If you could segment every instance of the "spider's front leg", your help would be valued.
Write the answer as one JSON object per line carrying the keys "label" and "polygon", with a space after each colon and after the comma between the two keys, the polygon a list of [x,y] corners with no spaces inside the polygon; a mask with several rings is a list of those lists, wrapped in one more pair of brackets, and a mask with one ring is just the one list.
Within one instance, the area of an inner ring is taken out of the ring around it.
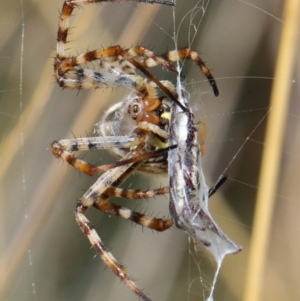
{"label": "spider's front leg", "polygon": [[101,173],[119,165],[114,164],[110,164],[95,166],[77,158],[73,154],[73,152],[80,151],[85,151],[105,149],[110,149],[116,147],[121,147],[128,148],[132,146],[136,143],[138,143],[134,138],[126,136],[115,136],[113,137],[93,137],[85,138],[63,139],[52,142],[51,148],[52,154],[57,158],[61,158],[80,171],[85,173],[91,176]]}
{"label": "spider's front leg", "polygon": [[181,61],[186,59],[190,59],[194,61],[198,66],[208,80],[213,90],[215,96],[219,96],[219,93],[216,82],[213,76],[210,71],[207,67],[204,62],[196,51],[195,51],[190,47],[186,47],[181,49],[169,51],[163,54],[162,57],[166,59],[167,61],[174,62]]}
{"label": "spider's front leg", "polygon": [[[138,136],[133,137],[123,136],[114,136],[110,137],[93,137],[85,138],[63,139],[55,141],[51,144],[51,150],[53,155],[57,158],[63,159],[78,170],[88,175],[92,176],[106,171],[119,166],[145,161],[151,158],[160,156],[168,152],[169,149],[174,147],[161,148],[157,150],[139,155],[139,156],[130,158],[126,160],[123,159],[115,163],[109,164],[105,164],[96,166],[86,162],[86,161],[76,158],[73,154],[73,152],[80,151],[84,151],[119,148],[129,148],[137,145],[140,143]],[[161,135],[161,137],[168,138],[167,133],[155,125],[145,122],[139,122],[139,128],[146,130],[151,130],[155,133]]]}

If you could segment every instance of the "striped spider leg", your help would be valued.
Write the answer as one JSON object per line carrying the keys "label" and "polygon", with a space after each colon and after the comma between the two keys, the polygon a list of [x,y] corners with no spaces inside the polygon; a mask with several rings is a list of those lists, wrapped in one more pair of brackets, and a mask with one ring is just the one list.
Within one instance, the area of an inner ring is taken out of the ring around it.
{"label": "striped spider leg", "polygon": [[201,163],[201,153],[197,127],[194,120],[194,116],[187,99],[187,94],[183,89],[179,81],[178,87],[179,101],[185,106],[186,110],[184,111],[174,103],[171,108],[171,114],[169,128],[170,144],[176,144],[177,148],[170,150],[168,160],[169,167],[168,170],[169,174],[170,212],[176,227],[185,231],[197,242],[201,242],[214,256],[218,263],[227,253],[236,253],[240,251],[241,247],[230,239],[215,222],[211,216],[208,209],[208,198],[213,195],[216,191],[226,180],[226,176],[221,177],[217,183],[210,190],[206,185]]}
{"label": "striped spider leg", "polygon": [[[148,49],[141,46],[137,46],[127,49],[123,49],[120,45],[112,46],[107,48],[90,51],[71,57],[66,56],[66,49],[69,27],[69,21],[73,11],[77,7],[86,4],[105,2],[121,2],[121,0],[68,0],[64,2],[59,19],[56,54],[54,61],[54,70],[56,79],[59,85],[64,88],[75,89],[92,89],[103,88],[111,86],[120,87],[125,87],[137,91],[146,96],[148,95],[146,80],[135,72],[137,67],[144,75],[158,86],[165,94],[179,105],[184,110],[174,93],[164,84],[153,76],[146,68],[153,67],[159,65],[172,72],[177,73],[177,68],[171,63],[179,60],[192,59],[199,67],[208,80],[214,91],[215,95],[219,94],[216,83],[210,72],[198,54],[192,49],[188,47],[178,50],[169,51],[162,55],[158,55]],[[100,67],[104,67],[103,73],[80,67],[85,63],[99,60]],[[168,5],[174,5],[172,2],[159,0],[130,0],[128,1],[137,2],[154,3]],[[114,64],[117,63],[117,69]]]}

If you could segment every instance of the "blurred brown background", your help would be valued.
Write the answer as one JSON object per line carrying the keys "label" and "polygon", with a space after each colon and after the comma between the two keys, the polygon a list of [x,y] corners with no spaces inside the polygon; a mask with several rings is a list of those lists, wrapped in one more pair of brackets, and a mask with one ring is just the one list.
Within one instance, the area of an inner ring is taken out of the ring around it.
{"label": "blurred brown background", "polygon": [[[139,300],[136,296],[113,275],[95,255],[88,242],[77,227],[73,214],[75,203],[95,179],[81,174],[52,156],[49,147],[54,139],[93,135],[93,126],[106,108],[123,97],[129,91],[112,89],[92,91],[70,91],[59,88],[53,76],[53,57],[55,53],[58,17],[63,1],[8,1],[0,0],[0,142],[0,176],[0,228],[1,300],[13,301],[88,300]],[[257,187],[261,156],[264,145],[264,134],[277,51],[282,23],[283,0],[254,1],[220,0],[205,1],[177,0],[176,22],[184,21],[177,37],[179,47],[189,45],[193,36],[192,47],[199,52],[217,80],[221,96],[216,99],[200,71],[192,64],[186,64],[185,71],[195,113],[208,126],[207,153],[203,159],[207,182],[212,185],[223,172],[229,176],[229,180],[210,201],[212,215],[230,237],[243,246],[243,252],[225,257],[214,294],[214,301],[233,301],[242,300],[244,288],[256,193],[261,187]],[[116,257],[124,264],[139,286],[154,300],[204,300],[208,295],[216,265],[211,257],[202,248],[195,253],[185,234],[175,229],[162,233],[155,233],[114,217],[91,210],[88,214],[101,237]],[[272,229],[268,243],[269,248],[261,301],[300,300],[299,217],[298,181],[299,165],[299,73],[300,67],[298,58],[291,83],[292,91],[284,145],[282,149],[281,173],[276,194]],[[129,3],[105,4],[89,5],[77,10],[71,20],[70,53],[75,54],[116,44],[126,47],[143,44],[159,54],[174,48],[172,10],[168,7]],[[119,204],[158,216],[168,215],[168,196],[147,201],[115,200]],[[144,189],[165,185],[168,179],[139,175],[130,179],[125,185]],[[112,158],[103,153],[94,152],[83,157],[94,163],[111,162]],[[168,78],[169,74],[158,69],[152,71],[161,79]],[[191,9],[197,13],[193,22],[189,22],[191,14],[184,17]],[[194,36],[194,25],[198,26],[202,13],[203,7],[205,14]]]}

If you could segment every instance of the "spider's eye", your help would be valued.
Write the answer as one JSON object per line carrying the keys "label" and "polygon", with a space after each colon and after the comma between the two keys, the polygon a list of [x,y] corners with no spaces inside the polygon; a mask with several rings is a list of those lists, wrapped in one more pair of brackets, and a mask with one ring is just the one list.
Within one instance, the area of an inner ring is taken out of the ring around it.
{"label": "spider's eye", "polygon": [[136,120],[141,113],[142,109],[141,111],[141,106],[136,98],[133,103],[128,106],[128,113],[132,118],[132,119]]}
{"label": "spider's eye", "polygon": [[139,107],[136,103],[134,106],[133,104],[133,111],[134,113],[138,113],[139,109]]}

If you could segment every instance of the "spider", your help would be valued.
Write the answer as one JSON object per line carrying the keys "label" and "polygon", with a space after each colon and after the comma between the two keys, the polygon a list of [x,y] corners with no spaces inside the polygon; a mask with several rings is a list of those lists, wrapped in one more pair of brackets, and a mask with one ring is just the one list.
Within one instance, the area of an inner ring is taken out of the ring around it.
{"label": "spider", "polygon": [[[217,85],[212,75],[198,54],[191,48],[170,51],[159,56],[147,48],[140,46],[124,49],[119,45],[91,51],[68,58],[65,53],[69,27],[69,20],[74,8],[81,5],[102,2],[121,2],[113,0],[70,0],[64,2],[59,19],[56,54],[54,62],[55,77],[59,85],[64,88],[77,89],[92,89],[103,88],[111,86],[128,88],[132,91],[124,100],[110,107],[96,126],[98,136],[94,137],[54,140],[51,150],[54,156],[63,159],[78,170],[91,176],[101,174],[97,180],[87,191],[77,203],[75,213],[76,222],[104,262],[131,290],[144,300],[151,301],[136,285],[129,277],[124,268],[107,249],[89,221],[84,214],[92,206],[105,213],[122,217],[141,225],[159,231],[163,231],[173,226],[173,219],[155,218],[118,206],[108,201],[111,196],[135,199],[149,198],[162,194],[168,193],[169,188],[165,187],[148,191],[122,189],[118,187],[132,172],[139,171],[156,174],[164,174],[168,172],[168,150],[177,146],[170,146],[168,130],[170,114],[170,101],[175,102],[183,110],[187,110],[178,100],[176,89],[172,83],[165,80],[161,81],[154,77],[147,69],[159,65],[172,72],[178,74],[177,70],[172,63],[178,60],[191,59],[198,65],[208,80],[216,96],[218,95]],[[112,164],[95,166],[75,157],[74,152],[79,151],[88,151],[94,149],[108,149],[120,160]],[[103,72],[96,72],[92,70],[82,68],[82,63],[98,61]],[[174,5],[170,2],[161,0],[136,0],[136,2],[156,3],[166,5]],[[158,91],[166,95],[158,97]],[[136,69],[147,77],[137,74]]]}

